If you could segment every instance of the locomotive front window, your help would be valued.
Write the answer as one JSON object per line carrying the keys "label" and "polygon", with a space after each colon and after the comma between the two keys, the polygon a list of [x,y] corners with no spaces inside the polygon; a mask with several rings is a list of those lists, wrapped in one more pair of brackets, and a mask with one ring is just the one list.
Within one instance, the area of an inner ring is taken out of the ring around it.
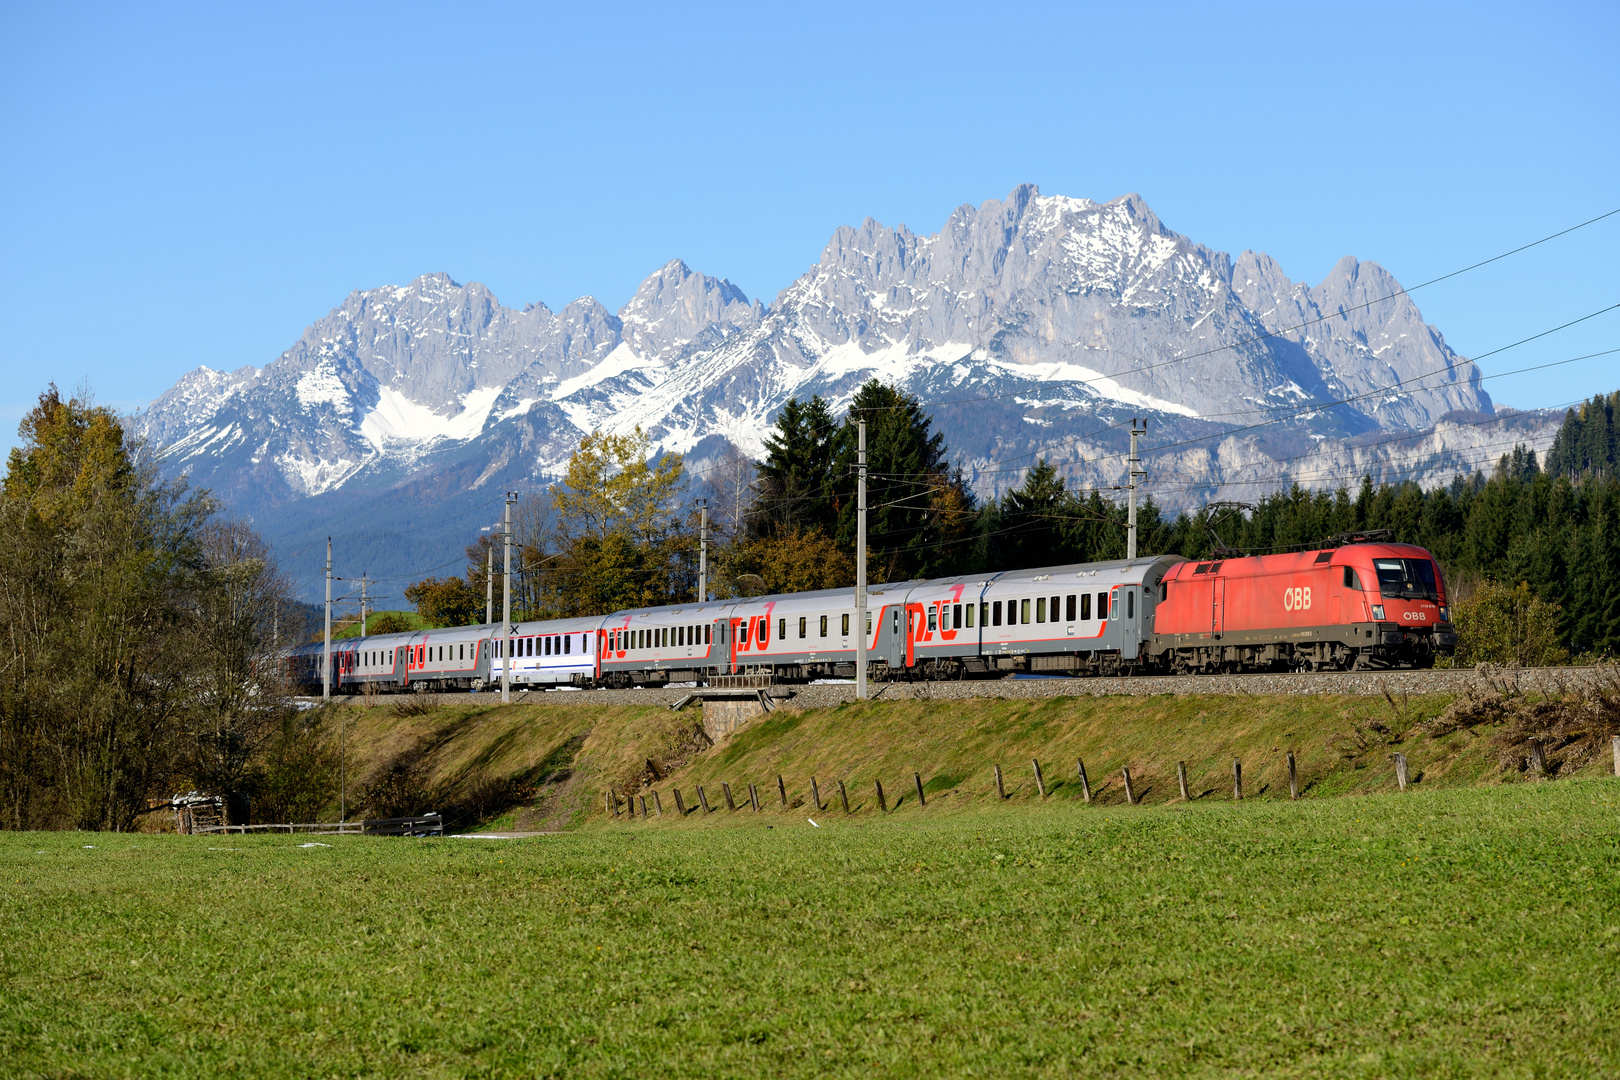
{"label": "locomotive front window", "polygon": [[1426,559],[1374,559],[1374,566],[1378,577],[1381,596],[1396,598],[1402,597],[1438,600],[1438,592],[1433,563]]}

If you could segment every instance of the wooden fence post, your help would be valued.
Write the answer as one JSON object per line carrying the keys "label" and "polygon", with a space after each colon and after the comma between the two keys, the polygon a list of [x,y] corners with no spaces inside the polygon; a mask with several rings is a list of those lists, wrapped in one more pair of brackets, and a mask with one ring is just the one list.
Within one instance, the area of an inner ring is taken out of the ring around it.
{"label": "wooden fence post", "polygon": [[753,810],[756,814],[760,812],[760,804],[756,785],[753,782],[749,783],[750,799]]}
{"label": "wooden fence post", "polygon": [[684,818],[687,812],[682,795],[678,786],[673,792],[678,814]]}
{"label": "wooden fence post", "polygon": [[1394,761],[1397,783],[1400,791],[1405,791],[1408,781],[1408,763],[1404,753],[1396,753],[1392,755]]}
{"label": "wooden fence post", "polygon": [[706,814],[712,812],[706,798],[706,794],[702,785],[697,785],[697,792],[700,804],[703,810]]}
{"label": "wooden fence post", "polygon": [[844,781],[840,779],[838,782],[839,788],[839,793],[843,810],[847,815],[850,811]]}
{"label": "wooden fence post", "polygon": [[604,802],[605,812],[610,816],[616,816],[616,809],[611,791],[604,792]]}
{"label": "wooden fence post", "polygon": [[1612,739],[1614,763],[1614,771],[1616,776],[1620,778],[1620,735],[1616,735]]}
{"label": "wooden fence post", "polygon": [[617,817],[619,814],[619,800],[615,789],[610,786],[609,793],[609,797],[613,816]]}
{"label": "wooden fence post", "polygon": [[788,804],[788,802],[785,790],[785,785],[782,777],[779,773],[777,777],[777,784],[780,798],[781,806],[785,808]]}
{"label": "wooden fence post", "polygon": [[653,793],[654,805],[657,816],[662,816],[661,798],[659,792],[655,790]]}
{"label": "wooden fence post", "polygon": [[1241,762],[1239,758],[1234,758],[1232,768],[1234,788],[1234,800],[1242,800],[1242,787]]}
{"label": "wooden fence post", "polygon": [[1287,754],[1287,762],[1291,800],[1297,800],[1299,796],[1297,772],[1297,765],[1294,753],[1290,750]]}
{"label": "wooden fence post", "polygon": [[1084,800],[1089,804],[1092,800],[1092,795],[1089,786],[1087,774],[1083,763],[1083,759],[1077,758],[1077,766],[1079,778],[1081,784]]}
{"label": "wooden fence post", "polygon": [[881,812],[887,812],[886,801],[880,780],[875,780],[874,783]]}
{"label": "wooden fence post", "polygon": [[920,773],[914,771],[914,782],[918,798],[919,806],[926,806],[923,783],[920,779]]}
{"label": "wooden fence post", "polygon": [[1135,801],[1128,766],[1123,766],[1122,772],[1128,804],[1135,805]]}
{"label": "wooden fence post", "polygon": [[813,804],[817,812],[821,812],[824,808],[819,797],[819,791],[816,779],[812,776],[810,780],[812,791]]}
{"label": "wooden fence post", "polygon": [[1530,752],[1529,764],[1532,774],[1538,779],[1544,777],[1546,773],[1545,752],[1541,740],[1533,738],[1529,740]]}
{"label": "wooden fence post", "polygon": [[997,793],[999,798],[1005,799],[1004,785],[1001,771],[998,763],[993,767]]}
{"label": "wooden fence post", "polygon": [[645,820],[648,816],[645,793],[639,796],[640,810],[642,819]]}
{"label": "wooden fence post", "polygon": [[736,807],[732,793],[728,782],[722,782],[723,795],[729,810],[734,812]]}
{"label": "wooden fence post", "polygon": [[1190,797],[1187,784],[1187,777],[1185,761],[1178,761],[1177,769],[1181,798],[1185,801],[1190,801]]}
{"label": "wooden fence post", "polygon": [[1044,783],[1038,759],[1032,759],[1032,767],[1038,790],[1041,797],[1044,798],[1046,794],[1044,787]]}
{"label": "wooden fence post", "polygon": [[636,803],[634,794],[628,794],[625,799],[627,814],[630,820],[634,820],[636,816]]}

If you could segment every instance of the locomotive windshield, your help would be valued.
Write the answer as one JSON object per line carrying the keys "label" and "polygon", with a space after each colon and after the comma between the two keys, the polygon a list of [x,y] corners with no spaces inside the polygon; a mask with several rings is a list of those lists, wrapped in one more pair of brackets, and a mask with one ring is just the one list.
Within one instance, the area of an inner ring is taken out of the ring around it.
{"label": "locomotive windshield", "polygon": [[1385,597],[1425,598],[1431,600],[1439,600],[1434,565],[1428,559],[1374,559],[1374,565],[1378,578],[1381,595]]}

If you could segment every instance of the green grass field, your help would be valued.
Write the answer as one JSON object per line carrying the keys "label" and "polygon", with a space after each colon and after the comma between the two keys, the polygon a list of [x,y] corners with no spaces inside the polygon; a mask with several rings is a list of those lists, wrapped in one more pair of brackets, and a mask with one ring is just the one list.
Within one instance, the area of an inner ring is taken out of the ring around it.
{"label": "green grass field", "polygon": [[6,1075],[855,1076],[1616,1076],[1620,1058],[1620,781],[1578,779],[1363,796],[1123,807],[1054,800],[855,816],[725,815],[727,827],[622,821],[529,840],[331,838],[249,837],[0,833],[0,1055]]}

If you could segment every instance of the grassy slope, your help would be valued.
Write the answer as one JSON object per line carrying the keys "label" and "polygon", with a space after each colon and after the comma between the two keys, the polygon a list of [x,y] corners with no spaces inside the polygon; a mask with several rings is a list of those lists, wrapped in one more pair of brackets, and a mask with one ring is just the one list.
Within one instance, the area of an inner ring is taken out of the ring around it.
{"label": "grassy slope", "polygon": [[978,1075],[1611,1076],[1620,1071],[1620,782],[1580,780],[1288,803],[1269,799],[1140,808],[1021,803],[933,815],[829,817],[821,829],[784,816],[727,829],[620,825],[514,842],[328,838],[333,847],[301,848],[302,837],[0,835],[0,1057],[10,1074],[88,1075],[769,1076]]}
{"label": "grassy slope", "polygon": [[[1246,798],[1287,797],[1285,751],[1295,751],[1306,797],[1387,791],[1395,785],[1389,753],[1404,751],[1420,787],[1518,780],[1517,772],[1504,773],[1488,727],[1428,739],[1418,725],[1441,712],[1451,698],[1437,695],[1392,704],[1381,698],[1302,696],[1163,696],[1145,697],[883,702],[807,711],[786,709],[761,719],[652,786],[672,814],[672,786],[679,783],[688,802],[695,802],[695,784],[705,784],[712,806],[723,806],[719,782],[730,782],[739,801],[746,800],[748,782],[758,784],[767,809],[779,809],[774,777],[783,774],[791,799],[808,803],[810,776],[819,779],[823,800],[835,800],[837,780],[845,779],[855,811],[875,810],[874,778],[903,815],[916,811],[911,773],[920,772],[930,795],[929,814],[994,804],[992,764],[1002,765],[1010,802],[1037,799],[1030,760],[1041,759],[1051,801],[1080,800],[1075,758],[1084,757],[1095,797],[1106,805],[1125,801],[1120,766],[1130,765],[1135,793],[1152,805],[1180,800],[1174,765],[1186,760],[1193,798],[1230,799],[1232,757],[1242,758]],[[642,706],[511,705],[460,703],[421,717],[398,717],[390,707],[345,708],[354,785],[411,745],[426,748],[430,790],[450,805],[489,779],[541,779],[536,809],[505,813],[489,824],[502,828],[558,828],[601,818],[603,791],[635,789],[647,761],[685,760],[670,750],[697,721],[697,713]],[[1375,724],[1406,736],[1396,744],[1374,731]],[[1602,757],[1583,771],[1596,776],[1608,768]]]}

